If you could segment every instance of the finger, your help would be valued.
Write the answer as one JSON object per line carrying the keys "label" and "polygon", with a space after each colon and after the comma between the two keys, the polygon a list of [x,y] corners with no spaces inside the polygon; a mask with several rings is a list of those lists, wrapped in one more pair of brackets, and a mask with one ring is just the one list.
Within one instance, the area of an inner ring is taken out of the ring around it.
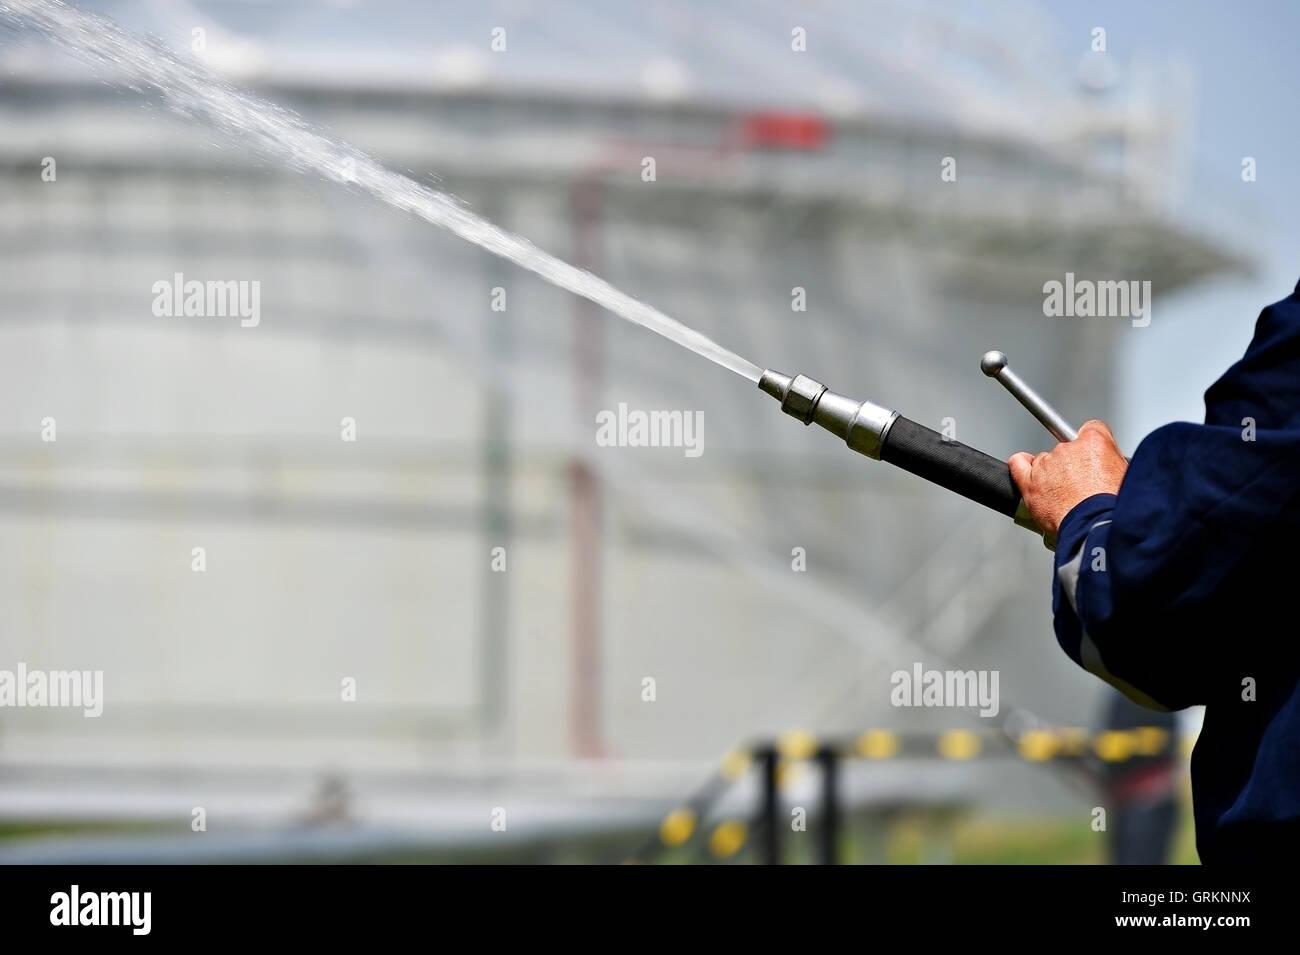
{"label": "finger", "polygon": [[1029,453],[1024,451],[1013,454],[1007,461],[1013,481],[1023,493],[1029,482],[1032,471],[1034,459]]}

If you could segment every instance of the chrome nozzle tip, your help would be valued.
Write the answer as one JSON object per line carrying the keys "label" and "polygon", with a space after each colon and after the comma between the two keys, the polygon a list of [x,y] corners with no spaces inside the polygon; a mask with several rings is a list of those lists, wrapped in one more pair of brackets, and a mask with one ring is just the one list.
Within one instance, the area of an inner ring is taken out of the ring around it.
{"label": "chrome nozzle tip", "polygon": [[819,402],[828,389],[821,383],[804,375],[788,376],[768,369],[764,371],[759,380],[759,387],[780,402],[782,410],[787,414],[800,420],[806,425],[812,423]]}
{"label": "chrome nozzle tip", "polygon": [[778,401],[784,403],[793,379],[789,376],[766,368],[758,380],[758,387]]}
{"label": "chrome nozzle tip", "polygon": [[981,360],[980,365],[981,369],[986,376],[995,377],[1008,365],[1009,361],[1007,357],[1002,351],[992,350],[985,353]]}

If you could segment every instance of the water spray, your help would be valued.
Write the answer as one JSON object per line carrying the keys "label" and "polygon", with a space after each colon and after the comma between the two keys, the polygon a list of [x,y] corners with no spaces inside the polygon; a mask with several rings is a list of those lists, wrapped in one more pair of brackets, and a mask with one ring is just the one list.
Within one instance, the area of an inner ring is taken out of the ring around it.
{"label": "water spray", "polygon": [[[384,167],[377,159],[323,134],[295,114],[232,86],[196,61],[173,52],[159,42],[134,35],[107,18],[84,12],[57,0],[0,0],[0,23],[34,30],[57,42],[97,70],[123,71],[135,82],[156,91],[173,110],[223,130],[249,148],[292,167],[367,193],[395,208],[405,210],[669,340],[749,380],[778,401],[785,412],[806,424],[816,423],[843,439],[850,448],[875,460],[883,460],[995,510],[1036,533],[1044,533],[1026,509],[1006,464],[872,402],[851,399],[804,375],[789,376],[757,366],[699,332],[474,213],[454,197]],[[981,365],[986,374],[1001,382],[1059,440],[1073,440],[1076,432],[1008,367],[1005,354],[989,351]],[[1044,535],[1046,545],[1054,548],[1054,538]]]}
{"label": "water spray", "polygon": [[[1016,524],[1042,536],[1048,549],[1055,549],[1055,538],[1043,530],[1028,511],[1006,463],[902,416],[899,412],[874,403],[849,398],[804,375],[789,376],[767,368],[758,379],[759,388],[779,402],[784,412],[807,425],[815,423],[844,440],[848,447],[872,459],[885,461],[1012,518]],[[1078,434],[1050,405],[1011,370],[1005,355],[995,350],[984,355],[980,365],[986,374],[1001,383],[1060,441],[1073,440]]]}

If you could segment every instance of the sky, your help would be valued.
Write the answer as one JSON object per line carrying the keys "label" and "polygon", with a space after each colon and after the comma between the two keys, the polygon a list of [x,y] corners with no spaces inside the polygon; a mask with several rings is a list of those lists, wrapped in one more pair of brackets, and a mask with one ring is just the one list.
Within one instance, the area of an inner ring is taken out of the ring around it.
{"label": "sky", "polygon": [[[1300,277],[1300,231],[1293,225],[1300,202],[1300,125],[1296,100],[1300,87],[1300,65],[1295,52],[1295,37],[1300,35],[1300,3],[1295,0],[1244,0],[1234,3],[1194,0],[1136,3],[1131,0],[1096,0],[1047,5],[1067,42],[1077,34],[1080,51],[1086,50],[1093,26],[1106,28],[1108,49],[1125,77],[1144,62],[1177,58],[1186,63],[1195,78],[1192,186],[1181,200],[1181,212],[1213,227],[1218,213],[1252,224],[1254,247],[1260,257],[1252,278],[1209,282],[1164,301],[1157,298],[1150,326],[1132,331],[1121,365],[1121,413],[1115,426],[1122,445],[1130,452],[1147,432],[1171,420],[1204,420],[1203,391],[1240,355],[1250,340],[1255,320],[1263,306],[1290,295]],[[1257,178],[1252,184],[1241,181],[1242,157],[1255,157]],[[1087,417],[1085,409],[1074,409],[1074,418]]]}

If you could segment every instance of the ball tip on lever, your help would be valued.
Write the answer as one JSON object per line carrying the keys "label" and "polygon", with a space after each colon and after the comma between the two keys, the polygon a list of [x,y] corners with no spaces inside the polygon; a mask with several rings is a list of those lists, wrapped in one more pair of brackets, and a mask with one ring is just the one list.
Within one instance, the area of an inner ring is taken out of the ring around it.
{"label": "ball tip on lever", "polygon": [[1002,384],[1046,429],[1059,442],[1075,441],[1078,435],[1077,430],[1031,387],[1010,368],[1007,356],[1002,351],[990,350],[981,359],[981,369],[986,375]]}
{"label": "ball tip on lever", "polygon": [[1009,360],[1003,352],[996,350],[990,350],[983,355],[979,367],[986,376],[995,378],[1008,364]]}

